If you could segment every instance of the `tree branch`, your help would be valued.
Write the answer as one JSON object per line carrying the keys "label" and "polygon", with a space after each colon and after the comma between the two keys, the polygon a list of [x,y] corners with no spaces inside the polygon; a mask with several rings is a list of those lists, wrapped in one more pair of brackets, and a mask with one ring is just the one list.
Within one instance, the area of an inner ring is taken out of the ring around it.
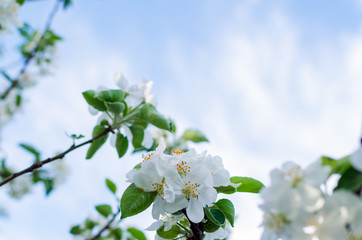
{"label": "tree branch", "polygon": [[96,136],[89,140],[77,145],[74,144],[70,146],[67,150],[51,158],[48,158],[42,161],[36,162],[34,164],[27,168],[19,172],[13,174],[9,176],[2,181],[0,183],[0,187],[11,181],[16,178],[26,173],[28,173],[32,172],[36,169],[40,168],[41,167],[45,164],[55,161],[55,160],[64,158],[66,154],[78,148],[93,142],[99,138],[103,137],[104,136],[110,132],[113,132],[113,129],[110,125],[109,127],[105,129],[102,133]]}
{"label": "tree branch", "polygon": [[56,2],[52,10],[49,15],[48,19],[46,23],[45,28],[42,35],[35,48],[27,58],[25,58],[23,65],[18,75],[15,80],[13,80],[10,86],[1,94],[0,99],[4,99],[8,96],[10,92],[18,86],[19,82],[19,77],[25,72],[31,61],[36,55],[36,54],[39,50],[41,41],[43,40],[47,31],[49,30],[54,17],[59,8],[60,4],[60,3],[65,0],[56,0]]}
{"label": "tree branch", "polygon": [[187,217],[186,209],[182,209],[182,211],[190,223],[190,227],[192,231],[193,235],[194,236],[187,237],[187,240],[202,240],[203,238],[204,226],[203,222],[198,223],[194,223],[190,220],[188,216]]}
{"label": "tree branch", "polygon": [[103,228],[99,230],[99,231],[96,235],[89,239],[86,240],[95,240],[99,238],[104,231],[108,229],[115,219],[116,217],[120,212],[121,211],[119,207],[117,211],[117,212],[113,214],[113,216]]}

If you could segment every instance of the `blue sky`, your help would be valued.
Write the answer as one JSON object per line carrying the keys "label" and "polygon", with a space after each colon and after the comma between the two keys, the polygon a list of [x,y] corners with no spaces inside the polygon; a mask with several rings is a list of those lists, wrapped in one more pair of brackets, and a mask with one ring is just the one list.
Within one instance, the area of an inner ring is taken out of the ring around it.
{"label": "blue sky", "polygon": [[[339,157],[351,153],[357,146],[361,134],[362,86],[362,2],[356,1],[232,1],[154,1],[78,0],[68,11],[59,13],[54,20],[54,30],[65,38],[58,48],[57,67],[52,76],[40,79],[38,85],[26,92],[27,102],[23,110],[2,132],[2,145],[13,165],[20,168],[29,164],[29,156],[18,150],[17,142],[30,142],[39,148],[45,157],[68,147],[69,143],[63,131],[81,133],[89,137],[97,119],[89,114],[80,92],[89,89],[96,89],[99,84],[114,88],[113,77],[115,72],[122,72],[135,84],[144,78],[154,81],[153,92],[157,97],[159,110],[176,121],[180,131],[189,127],[198,128],[208,136],[210,143],[195,146],[198,151],[206,150],[212,154],[221,156],[232,175],[252,176],[268,184],[270,171],[288,160],[293,160],[304,166],[323,154]],[[44,197],[40,185],[21,201],[11,201],[0,195],[10,213],[10,219],[0,221],[0,239],[71,239],[68,226],[82,222],[92,211],[94,204],[113,201],[103,184],[105,176],[118,183],[120,189],[126,189],[125,174],[138,160],[139,156],[129,156],[119,161],[114,150],[108,144],[92,161],[84,161],[85,149],[73,153],[65,159],[71,170],[69,177],[48,199]],[[257,207],[260,201],[256,195],[240,194],[229,197],[234,201],[238,217],[232,239],[259,239],[260,233],[261,214]],[[26,4],[20,16],[41,27],[51,7],[51,1]],[[153,221],[149,211],[137,217],[125,220],[124,225],[145,228]]]}

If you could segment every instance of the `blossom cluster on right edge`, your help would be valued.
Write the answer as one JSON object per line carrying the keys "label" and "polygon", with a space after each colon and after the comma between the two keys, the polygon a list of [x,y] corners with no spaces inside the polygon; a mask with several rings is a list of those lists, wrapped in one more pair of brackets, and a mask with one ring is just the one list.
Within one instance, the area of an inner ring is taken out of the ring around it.
{"label": "blossom cluster on right edge", "polygon": [[[358,240],[362,239],[362,206],[361,189],[362,181],[361,179],[362,173],[355,169],[350,160],[353,155],[337,160],[335,160],[324,156],[304,169],[292,162],[285,163],[280,169],[276,169],[271,172],[271,186],[265,188],[261,191],[261,195],[263,202],[260,207],[263,212],[263,220],[262,225],[263,229],[262,240],[295,240],[302,240],[307,239],[314,240]],[[340,178],[336,186],[331,192],[328,188],[327,182],[333,174],[338,174]]]}

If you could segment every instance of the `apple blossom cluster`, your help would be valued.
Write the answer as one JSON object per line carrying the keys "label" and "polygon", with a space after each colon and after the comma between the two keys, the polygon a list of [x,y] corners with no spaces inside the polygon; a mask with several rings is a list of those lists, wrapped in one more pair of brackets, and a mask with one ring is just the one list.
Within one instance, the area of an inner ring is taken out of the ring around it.
{"label": "apple blossom cluster", "polygon": [[18,19],[17,15],[19,11],[20,7],[16,0],[0,0],[0,33],[8,33],[12,31],[10,29],[12,26],[21,27],[22,23],[22,21]]}
{"label": "apple blossom cluster", "polygon": [[327,191],[322,191],[330,174],[331,170],[330,166],[323,166],[321,161],[319,160],[304,169],[292,162],[284,163],[281,169],[276,169],[271,172],[271,186],[262,189],[261,194],[263,202],[260,207],[264,214],[262,225],[264,229],[261,239],[266,240],[289,239],[287,240],[299,239],[322,240],[326,239],[335,240],[343,240],[341,239],[356,240],[362,238],[362,197],[352,192],[342,189],[336,189],[332,194],[328,194]]}
{"label": "apple blossom cluster", "polygon": [[[138,166],[127,173],[128,182],[132,183],[138,188],[145,192],[154,192],[157,194],[153,202],[152,215],[154,219],[159,220],[150,226],[147,230],[154,230],[164,225],[166,231],[186,216],[182,212],[186,213],[187,218],[193,223],[200,223],[204,218],[204,208],[214,204],[217,198],[217,192],[215,187],[227,186],[231,184],[229,172],[224,168],[221,157],[217,156],[206,155],[206,152],[199,154],[193,149],[186,152],[177,149],[172,151],[171,155],[164,153],[166,147],[162,138],[157,149],[143,156],[143,160]],[[163,216],[160,221],[160,216]]]}

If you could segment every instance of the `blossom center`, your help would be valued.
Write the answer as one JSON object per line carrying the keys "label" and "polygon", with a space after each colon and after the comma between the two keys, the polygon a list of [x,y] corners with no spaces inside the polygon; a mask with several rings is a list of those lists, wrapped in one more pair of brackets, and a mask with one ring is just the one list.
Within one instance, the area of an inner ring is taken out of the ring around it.
{"label": "blossom center", "polygon": [[201,194],[200,193],[198,189],[200,186],[200,184],[196,183],[192,183],[189,181],[185,183],[185,187],[182,191],[182,192],[185,196],[185,198],[189,200],[192,197],[199,198],[197,197]]}
{"label": "blossom center", "polygon": [[162,198],[163,200],[164,198],[164,189],[165,179],[164,179],[160,182],[162,183],[156,183],[158,182],[153,183],[152,186],[155,192],[156,191]]}
{"label": "blossom center", "polygon": [[177,169],[178,172],[181,177],[188,175],[186,174],[190,172],[190,166],[187,165],[187,162],[183,161],[181,163],[176,165]]}
{"label": "blossom center", "polygon": [[179,155],[183,153],[185,152],[179,149],[173,150],[175,149],[171,149],[171,150],[174,154]]}

